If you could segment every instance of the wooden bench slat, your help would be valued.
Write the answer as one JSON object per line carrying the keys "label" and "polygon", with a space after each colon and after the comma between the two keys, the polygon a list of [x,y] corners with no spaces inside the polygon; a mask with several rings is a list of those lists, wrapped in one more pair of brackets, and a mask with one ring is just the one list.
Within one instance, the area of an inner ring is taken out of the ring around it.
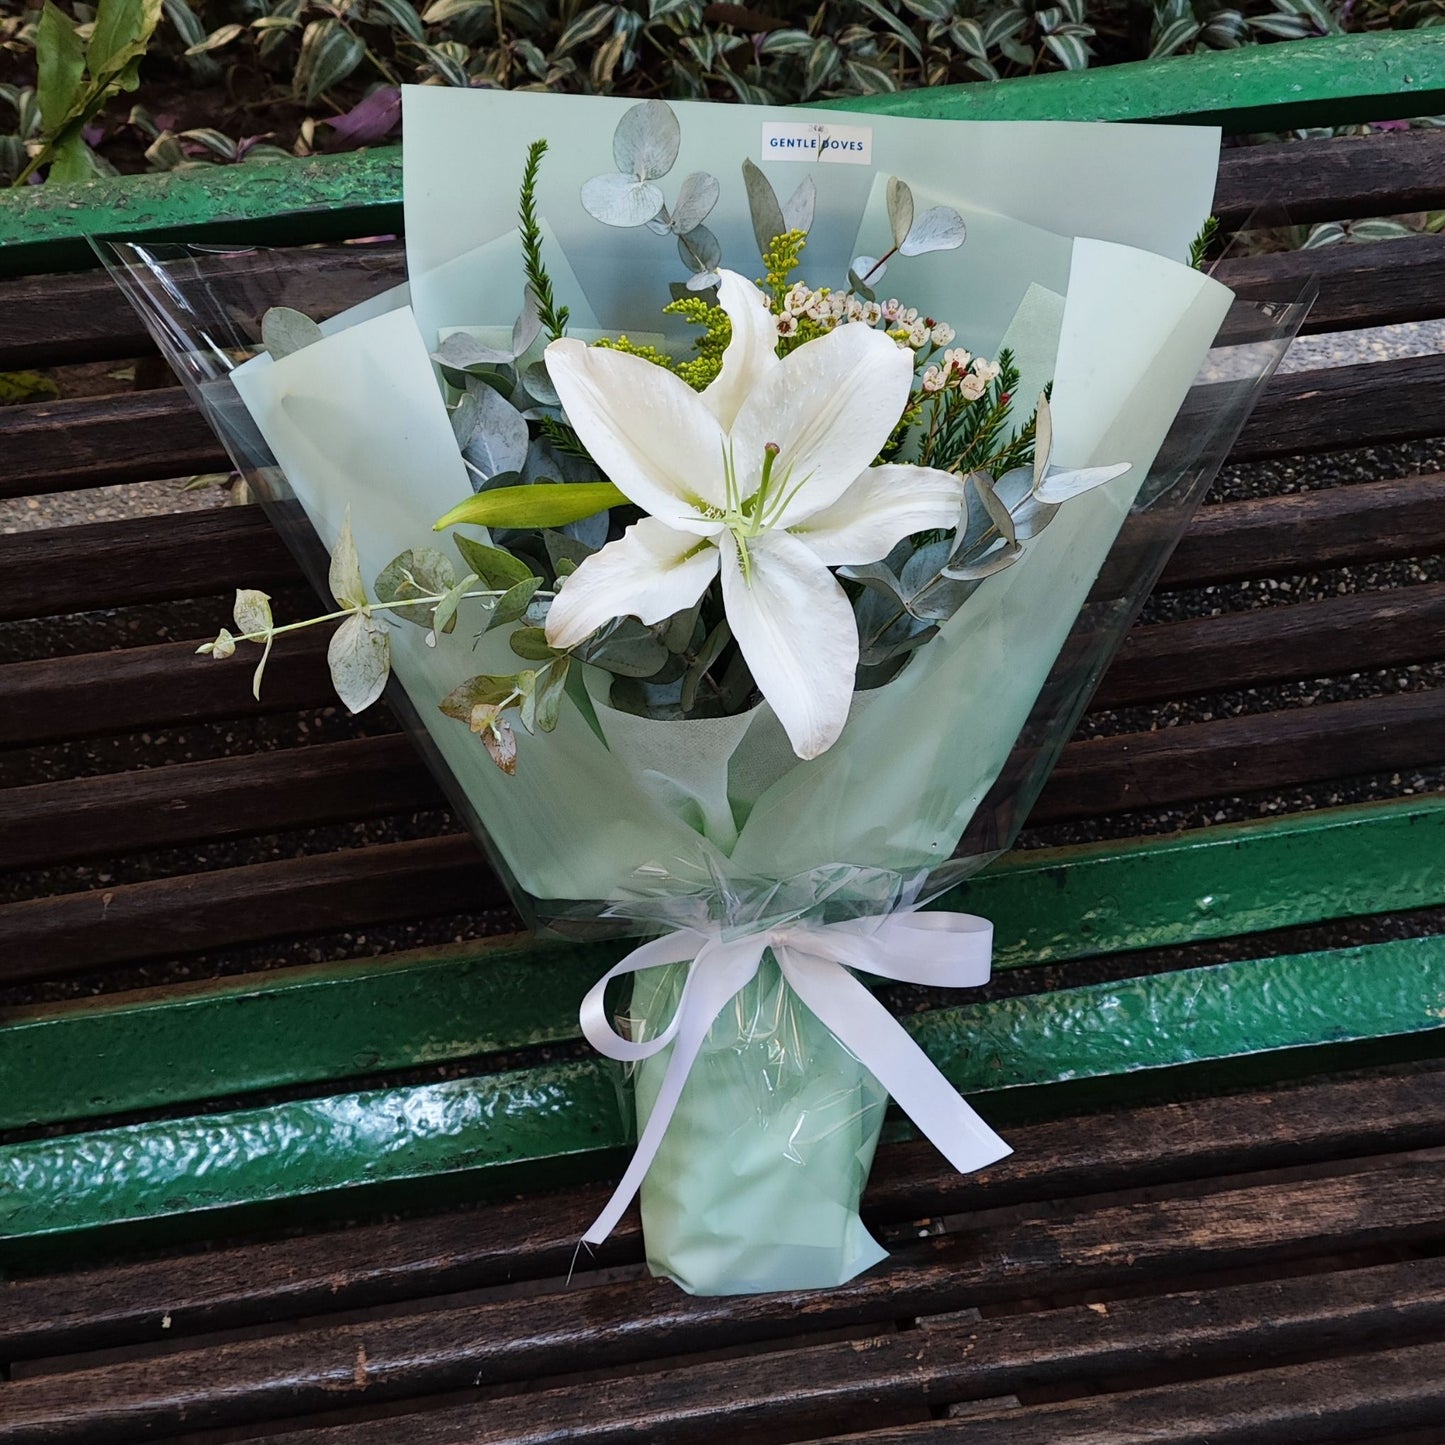
{"label": "wooden bench slat", "polygon": [[[209,1218],[214,1232],[237,1228],[234,1211],[261,1205],[347,1213],[508,1194],[553,1178],[562,1158],[574,1180],[610,1169],[631,1136],[618,1105],[616,1065],[593,1055],[521,1069],[293,1099],[218,1113],[149,1119],[81,1133],[22,1140],[0,1148],[0,1265],[35,1269],[34,1253],[95,1249],[120,1226]],[[1151,972],[907,1015],[903,1024],[952,1085],[993,1113],[987,1098],[1001,1090],[1037,1089],[1188,1065],[1209,1065],[1206,1076],[1238,1080],[1240,1055],[1313,1050],[1319,1044],[1367,1043],[1374,1056],[1438,1056],[1445,1039],[1439,1001],[1445,994],[1445,939],[1429,937]],[[1138,1103],[1149,1086],[1135,1082],[1130,1095]]]}
{"label": "wooden bench slat", "polygon": [[[1378,216],[1393,216],[1438,208],[1445,203],[1445,138],[1425,128],[1407,133],[1372,135],[1344,140],[1318,139],[1283,145],[1250,146],[1227,150],[1222,154],[1213,212],[1232,230],[1247,222],[1256,208],[1284,207],[1290,224]],[[1278,224],[1276,220],[1265,218],[1264,225]]]}
{"label": "wooden bench slat", "polygon": [[[338,706],[326,669],[327,629],[314,629],[278,639],[267,664],[261,700],[236,684],[235,676],[220,677],[195,655],[199,640],[43,658],[0,666],[0,746],[24,746],[124,732]],[[90,706],[98,696],[106,699],[103,711]]]}
{"label": "wooden bench slat", "polygon": [[1251,461],[1437,437],[1445,425],[1440,399],[1445,393],[1445,355],[1435,355],[1276,376],[1268,386],[1230,455],[1231,461]]}
{"label": "wooden bench slat", "polygon": [[1346,244],[1303,251],[1228,258],[1211,273],[1243,299],[1263,302],[1294,298],[1311,279],[1319,284],[1319,295],[1303,325],[1302,335],[1430,320],[1445,316],[1445,235],[1420,235],[1364,244]]}
{"label": "wooden bench slat", "polygon": [[[1434,660],[1445,655],[1445,583],[1425,585],[1132,629],[1106,674],[1090,708],[1115,708],[1254,685]],[[327,635],[320,629],[280,639],[268,664],[263,695],[259,702],[230,675],[220,677],[195,655],[196,641],[49,658],[0,666],[0,746],[20,746],[337,705],[325,667]],[[106,699],[102,712],[89,706],[98,695]]]}
{"label": "wooden bench slat", "polygon": [[[824,1420],[858,1438],[859,1421],[894,1410],[994,1398],[1076,1382],[1085,1394],[1100,1376],[1135,1374],[1187,1359],[1193,1369],[1259,1368],[1267,1362],[1330,1348],[1345,1336],[1352,1351],[1400,1343],[1445,1325],[1445,1262],[1423,1261],[1143,1298],[971,1321],[746,1357],[513,1395],[412,1415],[265,1437],[276,1445],[391,1445],[400,1430],[416,1445],[514,1445],[520,1441],[567,1445],[572,1442],[731,1440],[741,1432],[788,1428],[795,1438],[815,1439]],[[1092,1406],[1060,1406],[1000,1417],[1034,1427]],[[944,1438],[947,1426],[908,1437],[923,1441]],[[1045,1436],[1050,1445],[1079,1438],[1071,1433]],[[1122,1420],[1137,1429],[1135,1416],[1119,1407]],[[746,1368],[747,1388],[739,1389],[740,1364]],[[959,1438],[971,1440],[974,1415]]]}
{"label": "wooden bench slat", "polygon": [[[951,1425],[939,1422],[827,1437],[821,1445],[924,1445],[960,1438],[976,1445],[1117,1445],[1123,1440],[1168,1439],[1172,1445],[1213,1445],[1223,1440],[1240,1445],[1268,1445],[1283,1438],[1293,1445],[1378,1439],[1382,1430],[1437,1424],[1445,1411],[1445,1343],[1435,1342],[1372,1353],[1357,1354],[1230,1376],[1127,1392],[997,1414],[975,1415]],[[418,1445],[443,1445],[423,1429],[407,1434]]]}
{"label": "wooden bench slat", "polygon": [[791,1295],[699,1300],[640,1280],[264,1337],[0,1384],[0,1443],[31,1445],[41,1441],[125,1442],[157,1430],[234,1425],[481,1384],[504,1383],[574,1370],[583,1358],[592,1368],[1013,1299],[1165,1281],[1184,1273],[1445,1237],[1445,1161],[1427,1156],[1392,1158],[1340,1175],[1214,1190],[1140,1204],[1085,1205],[1016,1222],[971,1227],[897,1249],[890,1269],[811,1296],[804,1312]]}
{"label": "wooden bench slat", "polygon": [[[10,1082],[0,1101],[0,1129],[117,1114],[288,1085],[311,1084],[576,1038],[576,1001],[616,960],[620,945],[549,947],[500,939],[340,966],[298,967],[197,985],[0,1013],[0,1075]],[[993,922],[995,970],[1194,943],[1357,916],[1445,905],[1445,798],[1352,808],[1202,830],[1142,847],[1137,841],[1029,851],[1008,858],[938,900],[938,906],[981,914]],[[248,934],[272,928],[275,901],[264,879],[253,879],[219,901],[192,896],[196,910],[223,908]],[[462,838],[454,849],[424,851],[423,864],[457,856],[463,906],[472,905],[489,880]],[[134,909],[113,897],[107,919],[129,928]],[[225,906],[237,894],[254,899],[255,907]],[[1201,907],[1199,877],[1209,878],[1209,902]],[[101,1075],[77,1060],[105,1059]],[[171,937],[163,911],[155,925]]]}
{"label": "wooden bench slat", "polygon": [[468,836],[449,836],[336,851],[320,855],[216,870],[30,900],[0,907],[0,980],[7,984],[295,935],[360,928],[386,922],[507,907],[505,896]]}
{"label": "wooden bench slat", "polygon": [[[0,478],[0,497],[24,496],[132,481],[174,478],[229,468],[230,462],[209,426],[180,387],[163,390],[31,404],[0,410],[0,452],[7,460]],[[1442,424],[1438,400],[1445,383],[1445,356],[1424,357],[1281,376],[1266,390],[1231,455],[1236,460],[1250,460],[1417,439],[1438,434]]]}
{"label": "wooden bench slat", "polygon": [[[0,370],[130,358],[154,352],[154,346],[136,310],[107,273],[94,271],[15,278],[4,286],[5,305],[0,310]],[[289,305],[321,320],[405,280],[404,255],[399,243],[362,246],[293,247],[278,251],[262,249],[249,255],[203,257],[187,269],[184,285],[209,276],[224,284],[229,295],[239,295],[248,278],[255,277],[256,294],[276,305]]]}
{"label": "wooden bench slat", "polygon": [[1318,569],[1436,554],[1445,549],[1445,473],[1401,480],[1376,481],[1201,507],[1196,514],[1166,567],[1160,589],[1181,590],[1258,577],[1280,577]]}
{"label": "wooden bench slat", "polygon": [[251,835],[322,823],[356,820],[443,806],[440,791],[406,738],[399,732],[378,736],[72,779],[6,789],[0,825],[0,867],[36,867],[181,843]]}
{"label": "wooden bench slat", "polygon": [[[200,1333],[568,1273],[578,1238],[609,1196],[608,1186],[584,1185],[542,1200],[501,1201],[488,1208],[239,1245],[220,1250],[0,1282],[0,1361],[140,1341],[179,1339]],[[1427,1147],[1445,1143],[1445,1121],[1438,1106],[1445,1065],[1428,1065],[1219,1098],[1198,1098],[1092,1115],[1085,1130],[1073,1118],[1016,1125],[1008,1130],[1016,1152],[986,1171],[960,1177],[924,1142],[885,1145],[880,1151],[864,1202],[874,1225],[938,1214],[944,1205],[961,1212],[1096,1192]],[[582,1283],[589,1268],[641,1259],[641,1234],[636,1211],[629,1212],[596,1260],[579,1260]]]}
{"label": "wooden bench slat", "polygon": [[1140,733],[1076,741],[1066,746],[1029,820],[1038,824],[1268,789],[1281,790],[1308,782],[1445,762],[1445,689],[1291,709],[1285,712],[1240,716]]}
{"label": "wooden bench slat", "polygon": [[1127,635],[1091,703],[1093,710],[1130,706],[1302,678],[1323,677],[1433,660],[1445,656],[1445,583],[1375,592],[1136,628]]}
{"label": "wooden bench slat", "polygon": [[16,580],[0,599],[0,621],[12,620],[227,593],[239,586],[268,588],[300,583],[300,574],[283,541],[258,506],[237,506],[97,523],[53,527],[0,536],[0,572]]}

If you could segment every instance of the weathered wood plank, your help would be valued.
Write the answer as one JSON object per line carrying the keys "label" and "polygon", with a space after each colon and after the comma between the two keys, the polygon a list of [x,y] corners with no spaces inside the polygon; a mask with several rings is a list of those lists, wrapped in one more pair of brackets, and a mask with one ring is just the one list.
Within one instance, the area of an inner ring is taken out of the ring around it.
{"label": "weathered wood plank", "polygon": [[[832,1420],[854,1440],[859,1420],[915,1408],[989,1399],[1073,1383],[1088,1391],[1100,1376],[1120,1377],[1186,1361],[1192,1370],[1257,1369],[1271,1361],[1313,1352],[1397,1344],[1445,1324],[1445,1262],[1426,1261],[1360,1270],[1063,1309],[935,1326],[861,1340],[748,1356],[745,1389],[739,1389],[739,1360],[729,1360],[516,1395],[409,1416],[266,1437],[276,1445],[390,1445],[400,1428],[414,1445],[614,1445],[747,1438],[746,1431],[789,1428],[812,1440]],[[975,1437],[963,1422],[916,1432],[919,1441]],[[1108,1413],[1120,1429],[1139,1427],[1138,1394]],[[1077,1438],[1059,1433],[1049,1444]]]}
{"label": "weathered wood plank", "polygon": [[[132,358],[155,351],[141,318],[113,280],[102,270],[12,279],[4,287],[4,306],[0,310],[0,369],[55,366],[79,362]],[[373,245],[301,248],[204,257],[187,268],[187,284],[209,281],[227,286],[234,295],[249,281],[266,302],[298,308],[319,321],[405,280],[404,256],[398,242]]]}
{"label": "weathered wood plank", "polygon": [[1417,556],[1429,556],[1445,548],[1445,473],[1403,480],[1370,482],[1203,507],[1196,514],[1160,579],[1161,589],[1179,590],[1256,577],[1278,577],[1325,568]]}
{"label": "weathered wood plank", "polygon": [[[232,678],[218,675],[195,653],[199,640],[38,659],[0,666],[0,746],[25,746],[109,734],[337,705],[325,663],[329,632],[322,627],[278,639],[267,664],[261,700]],[[92,706],[98,696],[106,699],[103,710]]]}
{"label": "weathered wood plank", "polygon": [[[607,1199],[607,1188],[587,1184],[553,1196],[496,1203],[488,1208],[237,1246],[218,1251],[0,1282],[0,1361],[138,1341],[160,1342],[223,1329],[527,1279],[566,1275],[579,1237]],[[1445,1073],[1438,1065],[1409,1070],[1092,1115],[1085,1130],[1075,1118],[1012,1127],[1013,1154],[986,1172],[960,1177],[925,1143],[894,1144],[880,1150],[865,1203],[874,1224],[1068,1196],[1410,1149],[1445,1143],[1445,1120],[1438,1106]],[[641,1230],[635,1210],[626,1216],[601,1254],[583,1268],[641,1259]]]}
{"label": "weathered wood plank", "polygon": [[1132,629],[1091,702],[1092,709],[1124,707],[1294,679],[1344,675],[1351,672],[1433,660],[1445,656],[1445,583],[1331,598],[1320,602],[1276,607]]}
{"label": "weathered wood plank", "polygon": [[[1389,133],[1343,140],[1321,139],[1274,146],[1246,147],[1229,150],[1222,156],[1214,209],[1225,227],[1236,228],[1248,222],[1255,209],[1283,207],[1290,223],[1398,215],[1436,208],[1445,202],[1445,139],[1424,129],[1405,133]],[[1266,216],[1265,224],[1277,223]]]}
{"label": "weathered wood plank", "polygon": [[0,1385],[0,1443],[14,1445],[131,1441],[159,1430],[245,1424],[364,1402],[370,1404],[478,1384],[498,1384],[576,1370],[579,1360],[594,1368],[757,1340],[795,1337],[830,1328],[1054,1293],[1081,1292],[1176,1278],[1180,1273],[1238,1267],[1351,1249],[1420,1242],[1445,1236],[1445,1162],[1429,1156],[1382,1160],[1376,1166],[1335,1176],[1224,1189],[1145,1203],[1046,1211],[1022,1221],[968,1228],[899,1249],[889,1270],[808,1296],[805,1310],[791,1294],[699,1300],[645,1281],[628,1282],[251,1339]]}
{"label": "weathered wood plank", "polygon": [[403,734],[395,733],[320,745],[240,755],[6,789],[0,824],[0,867],[35,867],[186,842],[226,838],[442,806],[441,794]]}
{"label": "weathered wood plank", "polygon": [[348,929],[418,917],[477,912],[507,906],[504,894],[468,836],[451,836],[366,847],[29,900],[0,907],[0,980],[11,983],[301,934]]}
{"label": "weathered wood plank", "polygon": [[0,621],[227,593],[240,585],[268,589],[299,582],[300,575],[281,538],[257,506],[244,506],[42,529],[0,536],[0,574],[13,579],[0,598]]}
{"label": "weathered wood plank", "polygon": [[1319,284],[1319,295],[1302,328],[1303,335],[1434,319],[1445,315],[1445,235],[1419,235],[1385,242],[1342,245],[1298,252],[1243,256],[1225,260],[1211,273],[1243,299],[1262,302],[1293,299],[1310,279]]}
{"label": "weathered wood plank", "polygon": [[977,1445],[1114,1445],[1165,1439],[1172,1445],[1266,1445],[1283,1439],[1298,1445],[1378,1439],[1380,1431],[1438,1424],[1445,1409],[1445,1343],[1432,1343],[1116,1394],[998,1414],[970,1415],[965,1419],[826,1437],[822,1445],[930,1445],[948,1440]]}
{"label": "weathered wood plank", "polygon": [[1445,690],[1395,695],[1166,728],[1151,732],[1077,741],[1067,745],[1029,821],[1056,821],[1268,789],[1282,789],[1313,781],[1445,762]]}

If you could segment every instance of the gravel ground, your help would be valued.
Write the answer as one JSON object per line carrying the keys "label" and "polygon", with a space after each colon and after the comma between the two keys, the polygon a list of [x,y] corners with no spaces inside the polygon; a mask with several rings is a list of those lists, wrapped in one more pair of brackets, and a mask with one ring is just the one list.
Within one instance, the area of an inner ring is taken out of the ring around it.
{"label": "gravel ground", "polygon": [[[39,1001],[294,964],[368,956],[514,931],[520,921],[506,908],[241,949],[0,992],[0,1004]],[[358,722],[327,710],[34,750],[6,758],[5,782],[16,784],[146,765],[147,759],[199,759],[375,731],[391,725],[384,711]],[[12,875],[0,888],[2,901],[437,833],[455,827],[446,813],[420,813],[406,817],[136,856],[124,860]],[[1198,806],[1029,830],[1019,844],[1028,847],[1146,834],[1442,788],[1445,768],[1426,772],[1353,779],[1341,784],[1265,797],[1225,798]],[[1445,680],[1445,663],[1261,688],[1172,703],[1165,708],[1093,713],[1085,721],[1081,735],[1174,725],[1323,701],[1440,686]],[[53,654],[198,636],[225,621],[223,598],[198,603],[131,608],[125,612],[0,626],[0,662],[45,650]],[[1209,501],[1236,500],[1445,469],[1445,439],[1317,457],[1228,467],[1221,473]],[[1355,591],[1445,579],[1445,559],[1435,558],[1156,596],[1146,606],[1145,619],[1157,621],[1291,603]],[[12,533],[56,526],[226,505],[224,487],[185,491],[180,482],[164,481],[0,502],[0,531]],[[1286,360],[1286,371],[1430,354],[1445,348],[1445,321],[1299,340]],[[277,596],[278,615],[299,615],[307,595]]]}

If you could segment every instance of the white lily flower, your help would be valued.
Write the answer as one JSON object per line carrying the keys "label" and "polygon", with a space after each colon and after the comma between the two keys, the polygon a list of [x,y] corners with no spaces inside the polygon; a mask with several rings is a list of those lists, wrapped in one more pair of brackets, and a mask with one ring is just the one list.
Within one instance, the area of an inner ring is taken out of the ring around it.
{"label": "white lily flower", "polygon": [[559,339],[545,351],[548,370],[570,424],[608,478],[649,516],[579,565],[549,609],[546,637],[555,648],[572,647],[613,618],[630,614],[651,625],[695,604],[721,569],[724,607],[734,639],[801,758],[815,757],[834,743],[848,717],[858,657],[858,636],[850,602],[829,568],[876,561],[908,534],[957,525],[964,492],[958,476],[914,465],[872,465],[908,404],[915,358],[885,334],[863,326],[842,326],[778,358],[776,323],[760,290],[734,272],[720,272],[719,299],[733,326],[718,377],[700,394],[662,367],[624,353]]}

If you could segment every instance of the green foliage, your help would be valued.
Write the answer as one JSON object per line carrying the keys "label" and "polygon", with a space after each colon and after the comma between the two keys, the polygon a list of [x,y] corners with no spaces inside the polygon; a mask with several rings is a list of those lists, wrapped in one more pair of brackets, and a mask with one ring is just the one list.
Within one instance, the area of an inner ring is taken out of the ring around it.
{"label": "green foliage", "polygon": [[[1130,7],[1113,0],[839,0],[807,7],[766,0],[747,6],[713,5],[701,0],[563,0],[553,5],[540,0],[101,0],[89,45],[78,38],[76,20],[90,17],[78,0],[43,6],[0,21],[0,43],[23,56],[39,47],[46,55],[35,85],[14,90],[39,92],[44,127],[25,116],[0,141],[0,175],[16,175],[41,150],[57,179],[92,174],[99,162],[81,133],[98,116],[123,129],[127,117],[105,108],[118,92],[136,88],[138,57],[151,45],[143,81],[180,70],[202,84],[245,96],[248,111],[299,101],[311,115],[278,140],[303,155],[327,140],[327,122],[375,87],[413,81],[666,98],[703,98],[779,104],[998,78],[1357,30],[1445,24],[1445,0],[1152,0]],[[151,135],[146,161],[152,168],[234,161],[266,151],[229,136],[214,116],[199,130]],[[61,123],[79,105],[84,118]]]}
{"label": "green foliage", "polygon": [[84,128],[116,94],[138,87],[140,62],[162,15],[162,0],[99,0],[87,40],[73,21],[51,0],[45,1],[36,30],[37,86],[40,125],[39,146],[16,176],[13,185],[24,184],[40,167],[48,165],[50,178],[61,183],[87,179],[98,169],[84,137]]}
{"label": "green foliage", "polygon": [[569,315],[567,308],[557,306],[550,277],[545,268],[542,255],[542,234],[536,208],[536,187],[541,161],[549,146],[545,139],[539,139],[529,146],[520,192],[519,211],[519,225],[526,277],[534,297],[541,323],[550,340],[560,339],[565,333]]}

